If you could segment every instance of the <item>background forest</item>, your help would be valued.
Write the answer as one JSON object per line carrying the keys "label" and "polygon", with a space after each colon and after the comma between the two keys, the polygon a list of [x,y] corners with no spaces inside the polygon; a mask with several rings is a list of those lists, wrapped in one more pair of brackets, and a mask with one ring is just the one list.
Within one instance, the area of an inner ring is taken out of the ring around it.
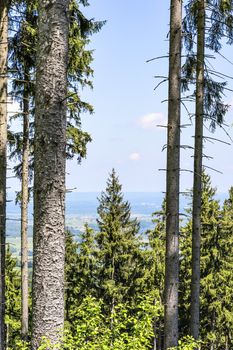
{"label": "background forest", "polygon": [[[139,219],[132,216],[131,205],[125,198],[120,179],[114,167],[110,172],[105,188],[98,198],[97,218],[95,228],[87,224],[77,238],[65,226],[65,195],[73,190],[66,187],[66,162],[75,159],[82,167],[82,160],[87,157],[92,136],[82,128],[83,113],[94,113],[94,107],[84,98],[83,89],[92,87],[94,51],[90,48],[95,36],[107,23],[85,16],[85,8],[92,4],[85,0],[1,0],[0,7],[0,244],[1,248],[0,271],[0,350],[78,349],[83,350],[159,350],[178,349],[229,350],[233,348],[233,188],[229,188],[229,193],[223,201],[218,200],[217,189],[211,183],[210,171],[219,172],[204,163],[212,158],[206,151],[205,142],[214,142],[232,146],[231,132],[225,118],[230,109],[225,96],[233,90],[227,84],[233,77],[215,69],[212,62],[218,54],[232,64],[230,60],[221,53],[224,47],[233,43],[233,2],[229,0],[170,0],[169,53],[149,59],[147,63],[158,65],[165,59],[168,66],[168,75],[155,75],[156,82],[155,93],[164,84],[168,84],[168,95],[164,101],[168,106],[168,122],[158,126],[167,130],[167,141],[163,148],[167,156],[165,169],[159,169],[166,175],[166,189],[161,209],[152,211],[152,228],[143,231]],[[12,255],[12,248],[7,240],[6,222],[17,218],[9,218],[7,212],[8,190],[7,181],[9,169],[22,185],[15,198],[20,210],[21,247],[19,259]],[[28,237],[29,202],[33,200],[33,259],[29,258]],[[192,173],[193,187],[183,193],[180,184],[181,172]],[[192,152],[193,168],[188,170],[182,162],[181,153],[184,149]],[[193,128],[194,136],[190,144],[183,144],[182,131],[187,128]],[[20,106],[16,112],[9,111],[12,100]],[[219,139],[213,134],[219,128],[223,131],[224,139]],[[181,195],[185,196],[188,205],[183,209]],[[140,156],[133,153],[134,161]],[[204,134],[207,128],[212,134]]]}

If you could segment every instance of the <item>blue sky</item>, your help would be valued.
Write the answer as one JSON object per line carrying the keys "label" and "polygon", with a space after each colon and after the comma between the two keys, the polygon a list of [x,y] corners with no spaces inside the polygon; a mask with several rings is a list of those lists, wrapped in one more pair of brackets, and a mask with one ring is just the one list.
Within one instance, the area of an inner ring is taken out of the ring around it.
{"label": "blue sky", "polygon": [[[91,48],[95,49],[93,66],[95,71],[94,78],[94,91],[83,93],[95,107],[95,116],[83,116],[83,128],[92,133],[93,141],[88,148],[88,156],[81,166],[76,166],[74,162],[68,164],[69,173],[68,182],[74,187],[81,191],[97,191],[103,189],[110,169],[115,166],[123,186],[126,191],[165,191],[165,173],[157,170],[165,167],[166,153],[161,151],[162,147],[166,142],[166,130],[155,125],[164,123],[167,115],[167,104],[160,101],[167,98],[167,85],[165,84],[154,92],[155,80],[153,75],[167,75],[168,63],[166,59],[146,63],[146,59],[167,54],[168,48],[167,34],[169,29],[169,1],[161,1],[147,0],[143,2],[138,0],[93,0],[90,7],[85,10],[86,14],[97,19],[106,19],[107,23],[100,33],[92,38]],[[219,169],[224,175],[209,170],[214,185],[218,186],[219,192],[225,192],[232,183],[232,176],[233,164],[229,160],[232,151],[232,147],[217,143],[214,145],[207,143],[205,152],[216,158],[210,162],[205,161],[208,166]],[[182,168],[192,169],[193,158],[191,151],[182,151]],[[182,131],[182,143],[193,145],[193,126]],[[181,186],[183,189],[192,187],[192,173],[184,172],[181,177]],[[217,58],[215,64],[218,69],[228,72],[233,67],[225,61]],[[227,57],[232,57],[232,49],[227,48],[226,53]],[[226,138],[222,132],[216,132],[213,136]],[[183,113],[183,123],[189,123],[187,116]],[[227,96],[226,100],[232,100],[231,96]]]}
{"label": "blue sky", "polygon": [[[91,48],[95,50],[93,66],[94,70],[94,91],[83,91],[84,97],[93,104],[96,113],[92,116],[84,115],[82,119],[83,129],[91,133],[93,141],[88,147],[88,157],[79,165],[74,161],[69,161],[67,165],[67,188],[75,188],[79,191],[99,191],[105,188],[107,175],[113,167],[118,171],[124,191],[146,191],[157,192],[165,190],[165,172],[157,170],[165,167],[166,153],[161,151],[163,146],[166,142],[166,129],[155,126],[166,123],[167,105],[160,102],[167,98],[167,84],[154,91],[156,81],[153,75],[167,75],[168,65],[167,59],[157,60],[146,64],[146,60],[156,56],[166,55],[168,51],[168,43],[167,38],[169,18],[169,1],[143,0],[90,0],[91,6],[85,9],[85,14],[98,20],[107,20],[107,24],[103,28],[100,33],[92,37]],[[214,145],[207,143],[205,153],[210,154],[215,159],[205,164],[224,172],[224,176],[210,170],[214,186],[218,186],[219,192],[226,192],[229,187],[233,183],[232,178],[233,165],[232,160],[232,146],[228,146],[218,143]],[[191,151],[182,151],[182,161],[181,168],[192,169],[193,158]],[[182,131],[182,143],[193,146],[193,126]],[[224,60],[217,58],[214,63],[217,69],[229,74],[232,70],[232,66]],[[184,172],[181,177],[181,189],[191,188],[192,184],[192,173]],[[232,57],[232,48],[227,48],[224,52],[228,57]],[[184,112],[182,118],[184,125],[190,122]],[[226,138],[223,133],[217,131],[213,136]],[[232,96],[228,95],[226,101],[232,101]],[[228,123],[233,124],[230,117]],[[209,134],[208,130],[204,131]]]}
{"label": "blue sky", "polygon": [[[163,131],[149,128],[143,129],[140,125],[140,118],[155,112],[160,115],[164,109],[160,102],[160,97],[153,94],[154,82],[153,76],[156,72],[155,65],[146,63],[146,60],[166,50],[167,44],[164,40],[168,28],[166,23],[168,23],[166,7],[159,6],[156,1],[145,1],[142,8],[142,1],[111,1],[91,1],[92,5],[85,11],[89,16],[98,19],[106,19],[107,23],[99,34],[94,36],[91,45],[95,50],[93,67],[95,71],[94,78],[94,88],[93,92],[85,94],[95,107],[95,116],[83,116],[83,127],[92,133],[93,141],[88,150],[88,156],[81,166],[75,167],[73,162],[68,167],[72,177],[81,191],[102,190],[105,186],[106,179],[111,168],[115,166],[125,190],[132,191],[153,191],[160,190],[158,183],[163,182],[163,175],[157,172],[158,165],[164,157],[161,152],[161,148],[165,140]],[[163,69],[166,74],[166,64]]]}

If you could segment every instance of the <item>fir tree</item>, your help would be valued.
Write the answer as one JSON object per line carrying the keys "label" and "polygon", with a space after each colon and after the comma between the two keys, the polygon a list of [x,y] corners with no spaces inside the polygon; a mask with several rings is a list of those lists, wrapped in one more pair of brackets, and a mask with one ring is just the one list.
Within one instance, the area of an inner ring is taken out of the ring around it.
{"label": "fir tree", "polygon": [[110,314],[114,312],[114,307],[119,301],[123,302],[133,298],[135,282],[138,276],[136,272],[137,266],[137,254],[139,246],[138,240],[139,224],[136,219],[131,219],[130,204],[124,200],[123,195],[121,191],[122,187],[114,169],[113,169],[107,181],[106,191],[102,193],[99,199],[99,204],[98,211],[99,217],[97,220],[99,231],[97,235],[97,243],[98,251],[97,255],[98,263],[98,271],[99,293],[103,298]]}

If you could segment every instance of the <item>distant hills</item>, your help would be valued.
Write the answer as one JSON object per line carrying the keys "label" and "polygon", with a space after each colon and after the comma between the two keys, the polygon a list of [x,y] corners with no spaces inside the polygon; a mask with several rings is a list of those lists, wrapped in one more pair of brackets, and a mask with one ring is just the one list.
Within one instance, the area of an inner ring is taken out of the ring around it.
{"label": "distant hills", "polygon": [[[97,212],[99,192],[74,192],[68,193],[66,197],[66,225],[76,236],[82,230],[85,222],[89,223],[92,227],[96,227]],[[161,206],[164,197],[164,193],[152,192],[125,192],[124,195],[125,199],[129,201],[131,205],[132,216],[137,217],[141,224],[141,230],[146,230],[153,224],[151,223],[152,213],[159,210]],[[16,207],[14,200],[14,193],[12,192],[7,196],[14,201],[7,203],[7,235],[11,237],[20,237],[20,208],[18,204]],[[33,220],[32,216],[33,208],[33,204],[30,202],[29,209],[29,235],[32,236],[32,224]],[[183,196],[182,195],[180,205],[181,213],[191,200]],[[218,197],[221,202],[227,197],[227,194],[219,194]]]}

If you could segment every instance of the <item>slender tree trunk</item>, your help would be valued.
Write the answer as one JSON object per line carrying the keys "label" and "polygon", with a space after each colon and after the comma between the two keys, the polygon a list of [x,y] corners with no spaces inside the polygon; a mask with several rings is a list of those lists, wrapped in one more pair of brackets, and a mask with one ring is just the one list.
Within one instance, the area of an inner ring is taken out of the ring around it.
{"label": "slender tree trunk", "polygon": [[179,182],[180,160],[180,84],[181,62],[181,44],[182,22],[182,0],[171,0],[170,15],[170,38],[169,61],[169,96],[168,113],[167,158],[167,174],[166,197],[166,255],[165,278],[165,343],[164,345],[165,349],[177,346],[178,342],[178,295],[179,273]]}
{"label": "slender tree trunk", "polygon": [[0,5],[0,255],[1,253],[0,262],[0,269],[1,273],[0,284],[0,350],[5,350],[5,253],[6,219],[6,159],[7,153],[6,149],[7,145],[7,67],[8,45],[8,16],[7,1],[1,0]]}
{"label": "slender tree trunk", "polygon": [[[22,166],[22,178],[21,191],[22,195],[21,206],[21,303],[22,311],[21,332],[23,340],[27,340],[28,334],[28,299],[29,295],[28,288],[28,188],[29,184],[28,177],[29,173],[28,169],[29,155],[29,99],[28,84],[24,84],[23,103],[23,143]],[[24,79],[26,82],[29,78],[29,73],[26,67],[25,70],[25,77]]]}
{"label": "slender tree trunk", "polygon": [[162,350],[162,332],[161,325],[161,321],[159,321],[159,325],[158,340],[158,350]]}
{"label": "slender tree trunk", "polygon": [[198,28],[197,55],[196,89],[196,108],[195,131],[195,140],[194,163],[193,195],[192,245],[192,270],[191,293],[191,314],[190,325],[191,335],[197,340],[199,336],[200,314],[200,258],[201,224],[201,211],[202,189],[202,166],[203,144],[203,126],[204,104],[204,65],[205,43],[205,14],[206,0],[199,0],[199,5],[197,24]]}
{"label": "slender tree trunk", "polygon": [[65,250],[65,171],[66,149],[66,112],[68,52],[68,39],[69,23],[68,14],[69,0],[61,0],[57,1],[49,0],[39,0],[39,39],[37,51],[36,96],[35,141],[35,172],[34,195],[34,257],[33,280],[32,344],[32,350],[38,349],[42,336],[46,337],[54,344],[59,343],[64,324],[64,272]]}
{"label": "slender tree trunk", "polygon": [[228,336],[226,334],[225,339],[225,350],[229,350]]}
{"label": "slender tree trunk", "polygon": [[157,336],[158,338],[157,331],[157,324],[156,319],[155,317],[153,324],[154,335],[153,342],[153,350],[157,350]]}
{"label": "slender tree trunk", "polygon": [[[111,323],[110,326],[111,330],[113,329],[114,319],[115,302],[115,297],[113,296],[111,297],[110,312]],[[112,270],[111,275],[110,277],[112,281],[115,281],[115,256],[113,255],[111,264],[112,266]]]}

